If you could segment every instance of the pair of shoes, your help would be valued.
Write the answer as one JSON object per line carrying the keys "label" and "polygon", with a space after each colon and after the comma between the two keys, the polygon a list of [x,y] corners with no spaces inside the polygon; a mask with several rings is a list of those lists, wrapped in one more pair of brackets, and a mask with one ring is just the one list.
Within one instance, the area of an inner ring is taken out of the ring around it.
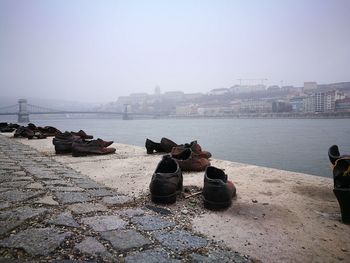
{"label": "pair of shoes", "polygon": [[191,149],[192,148],[182,148],[174,147],[171,153],[171,155],[178,163],[182,171],[204,171],[210,164],[209,160],[206,158],[204,158],[199,154],[194,153]]}
{"label": "pair of shoes", "polygon": [[[169,155],[165,155],[159,163],[152,177],[150,185],[151,198],[153,202],[169,204],[176,202],[176,195],[183,190],[183,178],[181,169],[177,161]],[[236,195],[236,189],[233,183],[227,179],[227,175],[222,170],[212,166],[206,168],[204,176],[203,199],[205,207],[213,210],[226,208],[230,206],[232,202],[232,198]]]}
{"label": "pair of shoes", "polygon": [[339,149],[337,145],[334,145],[330,147],[328,151],[328,155],[329,159],[333,166],[333,171],[334,187],[337,188],[349,188],[350,190],[350,155],[340,155]]}
{"label": "pair of shoes", "polygon": [[198,143],[197,141],[192,141],[192,142],[180,145],[177,146],[172,148],[171,153],[171,154],[175,155],[179,155],[182,152],[187,149],[191,149],[193,153],[203,158],[209,159],[212,155],[211,153],[207,151],[203,151],[201,147]]}
{"label": "pair of shoes", "polygon": [[147,154],[153,154],[153,152],[164,153],[170,153],[172,149],[172,148],[177,146],[177,144],[171,140],[164,137],[162,137],[160,143],[157,143],[147,138],[145,143],[146,151],[147,149]]}
{"label": "pair of shoes", "polygon": [[195,154],[199,155],[204,158],[208,159],[212,156],[210,152],[206,151],[203,151],[201,147],[198,143],[197,141],[192,141],[192,142],[179,145],[167,138],[163,137],[160,142],[161,143],[157,143],[147,138],[145,143],[146,151],[147,149],[147,154],[153,154],[153,152],[157,152],[170,153],[177,155],[181,153],[183,150],[187,149],[191,149]]}
{"label": "pair of shoes", "polygon": [[5,122],[1,122],[0,125],[0,132],[5,133],[10,133],[12,132],[20,126],[18,124],[14,124]]}
{"label": "pair of shoes", "polygon": [[106,154],[113,153],[117,150],[114,148],[106,148],[114,142],[112,141],[105,141],[99,138],[96,140],[87,141],[85,138],[92,138],[92,136],[87,134],[81,130],[77,133],[67,131],[63,133],[59,132],[56,133],[55,138],[53,138],[53,142],[55,149],[56,154],[61,154],[72,153],[72,156],[76,157],[79,156],[85,156],[89,154]]}
{"label": "pair of shoes", "polygon": [[63,154],[72,153],[72,146],[73,142],[78,141],[82,141],[81,137],[72,135],[70,132],[67,131],[63,133],[61,132],[56,132],[55,136],[52,141],[53,145],[55,146],[55,150],[56,154]]}
{"label": "pair of shoes", "polygon": [[108,141],[108,142],[101,139],[96,139],[98,140],[84,141],[82,140],[78,141],[74,141],[72,144],[72,155],[73,157],[77,157],[91,155],[102,155],[115,153],[116,149],[112,147],[107,147],[113,143],[113,141]]}

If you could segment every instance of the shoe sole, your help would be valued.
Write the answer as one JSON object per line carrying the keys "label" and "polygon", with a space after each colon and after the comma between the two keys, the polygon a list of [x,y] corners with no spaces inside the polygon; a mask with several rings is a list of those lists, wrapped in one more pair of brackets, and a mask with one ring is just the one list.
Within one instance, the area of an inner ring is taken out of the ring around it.
{"label": "shoe sole", "polygon": [[171,204],[176,202],[176,197],[177,193],[172,194],[167,196],[159,196],[151,194],[151,198],[152,202],[157,203],[167,204]]}
{"label": "shoe sole", "polygon": [[212,210],[219,210],[227,208],[232,205],[232,200],[231,200],[227,202],[214,202],[207,200],[204,198],[203,199],[204,203],[204,207],[207,209]]}

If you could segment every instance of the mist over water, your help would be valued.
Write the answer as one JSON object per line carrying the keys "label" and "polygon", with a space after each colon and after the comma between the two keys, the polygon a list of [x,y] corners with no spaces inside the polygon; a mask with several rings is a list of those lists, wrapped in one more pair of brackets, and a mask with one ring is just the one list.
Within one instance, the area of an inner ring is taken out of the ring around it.
{"label": "mist over water", "polygon": [[81,128],[96,138],[100,137],[107,140],[113,140],[118,143],[130,144],[143,147],[146,138],[159,142],[162,136],[169,138],[180,144],[197,140],[204,150],[208,150],[213,154],[213,158],[245,163],[328,177],[332,176],[331,168],[327,153],[330,146],[336,143],[340,148],[341,154],[350,154],[350,142],[348,138],[350,133],[350,122],[346,119],[179,119],[137,120],[125,121],[118,119],[52,119],[48,120],[31,120],[38,126],[52,125],[63,131],[77,131]]}

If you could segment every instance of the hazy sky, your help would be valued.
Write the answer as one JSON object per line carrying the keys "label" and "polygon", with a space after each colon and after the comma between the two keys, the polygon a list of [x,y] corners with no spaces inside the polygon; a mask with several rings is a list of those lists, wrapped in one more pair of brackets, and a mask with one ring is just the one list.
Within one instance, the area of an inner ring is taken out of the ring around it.
{"label": "hazy sky", "polygon": [[350,81],[350,0],[245,0],[239,1],[205,0],[148,1],[144,0],[102,1],[47,0],[43,1],[21,0],[0,0],[0,96],[36,97],[73,100],[107,102],[132,92],[153,92],[156,85],[160,85],[161,91],[180,90],[187,92],[206,92],[214,88],[229,87],[237,83],[239,78],[248,79],[267,78],[266,84],[289,84],[299,86],[305,81],[315,81],[322,83]]}

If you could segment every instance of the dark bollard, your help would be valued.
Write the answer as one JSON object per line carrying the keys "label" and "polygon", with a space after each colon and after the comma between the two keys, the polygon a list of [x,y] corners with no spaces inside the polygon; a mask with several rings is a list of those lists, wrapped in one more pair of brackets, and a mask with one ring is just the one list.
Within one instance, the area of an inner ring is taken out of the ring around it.
{"label": "dark bollard", "polygon": [[345,224],[350,224],[350,188],[334,188],[333,191],[338,201],[340,207],[342,219],[342,222]]}

